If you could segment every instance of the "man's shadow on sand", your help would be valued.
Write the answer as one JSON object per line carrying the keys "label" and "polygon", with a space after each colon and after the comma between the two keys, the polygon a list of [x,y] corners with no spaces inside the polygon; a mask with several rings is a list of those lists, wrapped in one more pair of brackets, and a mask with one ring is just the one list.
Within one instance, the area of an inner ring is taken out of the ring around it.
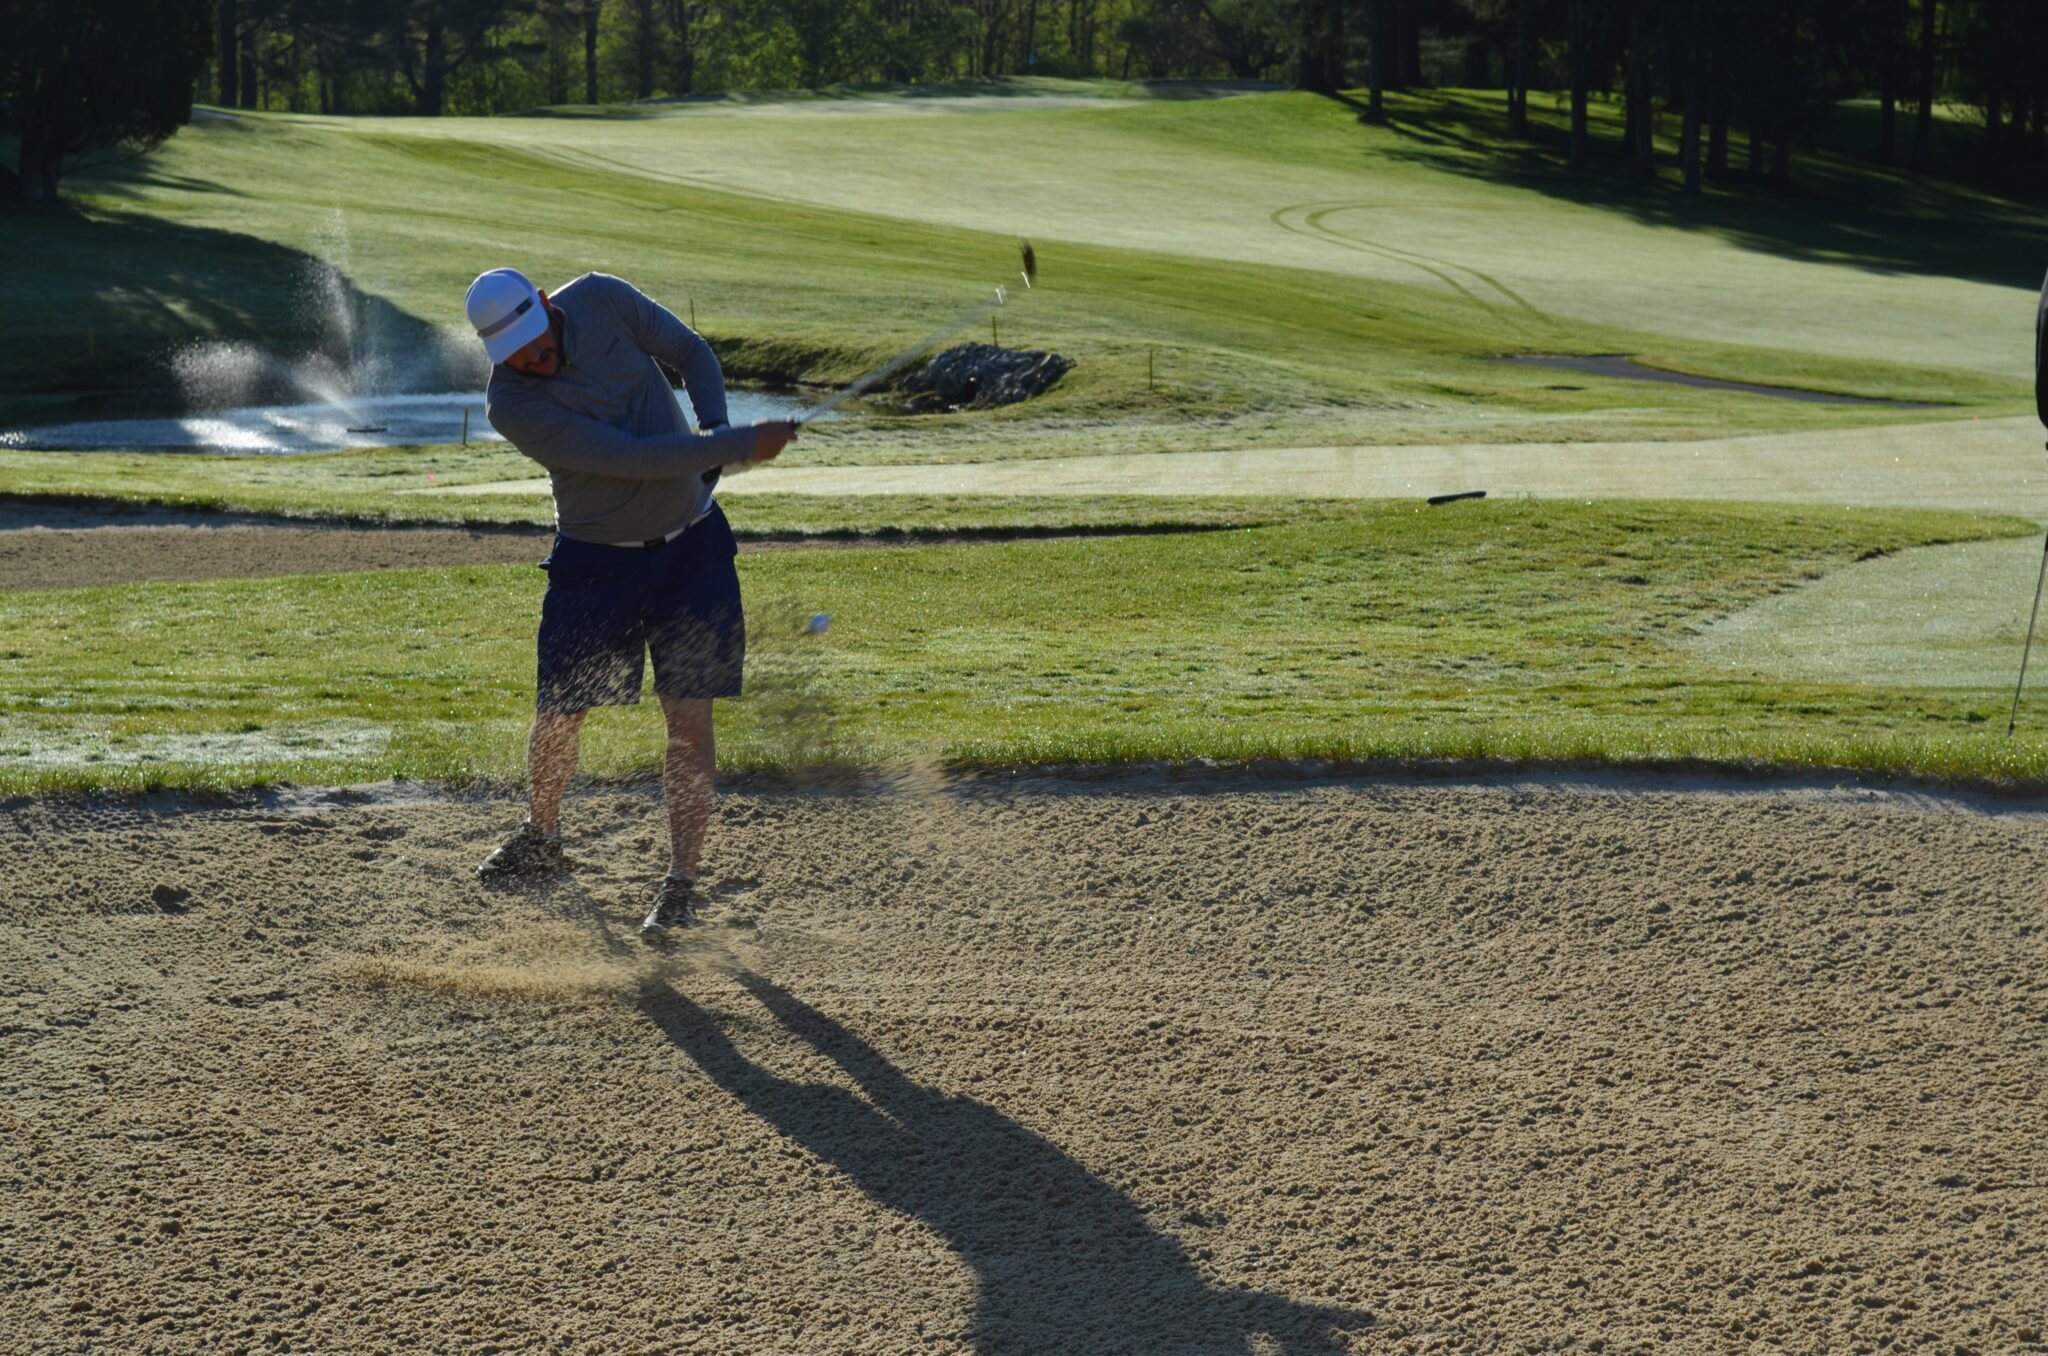
{"label": "man's shadow on sand", "polygon": [[780,1133],[842,1172],[877,1205],[914,1217],[939,1234],[974,1273],[978,1292],[971,1339],[981,1353],[1245,1353],[1252,1335],[1264,1334],[1270,1351],[1337,1354],[1347,1348],[1332,1330],[1356,1331],[1376,1325],[1368,1312],[1315,1305],[1209,1285],[1176,1240],[1154,1229],[1131,1200],[1087,1171],[1058,1146],[980,1102],[918,1084],[846,1028],[768,980],[741,970],[736,978],[785,1029],[837,1064],[864,1093],[783,1078],[742,1054],[711,1014],[661,980],[644,987],[640,1005],[670,1040],[717,1084]]}

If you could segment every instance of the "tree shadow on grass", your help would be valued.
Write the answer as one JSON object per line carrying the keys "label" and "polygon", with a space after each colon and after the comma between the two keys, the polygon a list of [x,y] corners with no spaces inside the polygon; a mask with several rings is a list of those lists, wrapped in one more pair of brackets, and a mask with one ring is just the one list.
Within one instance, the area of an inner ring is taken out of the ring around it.
{"label": "tree shadow on grass", "polygon": [[913,1217],[938,1234],[974,1273],[977,1299],[970,1332],[981,1353],[1156,1353],[1173,1356],[1245,1352],[1253,1335],[1267,1339],[1266,1350],[1310,1356],[1347,1350],[1339,1333],[1377,1326],[1371,1313],[1219,1287],[1204,1279],[1179,1241],[1156,1230],[1132,1200],[1088,1171],[1057,1145],[980,1102],[915,1082],[849,1029],[763,977],[741,970],[737,980],[786,1031],[837,1064],[861,1091],[783,1078],[738,1049],[718,1018],[663,982],[643,988],[640,1005],[657,1027],[716,1084],[785,1137],[843,1173],[878,1206]]}
{"label": "tree shadow on grass", "polygon": [[[1646,225],[1711,234],[1744,249],[1805,262],[1844,266],[1870,272],[1944,277],[2034,290],[2048,249],[2048,228],[2038,206],[1854,161],[1839,154],[1800,154],[1794,183],[1779,189],[1746,179],[1740,189],[1687,195],[1675,179],[1670,146],[1660,145],[1661,178],[1651,181],[1629,175],[1605,107],[1594,129],[1594,167],[1581,173],[1568,170],[1568,129],[1534,116],[1525,136],[1509,132],[1504,110],[1447,95],[1390,100],[1387,120],[1377,128],[1401,142],[1379,152],[1386,157],[1457,176],[1524,189],[1561,202],[1624,215]],[[1739,145],[1731,158],[1739,165],[1743,158]]]}
{"label": "tree shadow on grass", "polygon": [[[24,265],[0,286],[0,417],[10,397],[78,392],[131,392],[153,409],[175,393],[168,359],[195,342],[242,342],[277,355],[323,354],[339,367],[364,360],[367,346],[419,385],[443,377],[474,377],[450,354],[438,327],[385,298],[363,290],[319,256],[244,234],[190,225],[147,213],[55,203],[36,211],[0,212],[0,255]],[[129,186],[155,172],[137,164]],[[92,409],[120,408],[120,402],[101,400]],[[290,392],[258,392],[261,398],[277,398]],[[468,280],[450,279],[451,290]]]}

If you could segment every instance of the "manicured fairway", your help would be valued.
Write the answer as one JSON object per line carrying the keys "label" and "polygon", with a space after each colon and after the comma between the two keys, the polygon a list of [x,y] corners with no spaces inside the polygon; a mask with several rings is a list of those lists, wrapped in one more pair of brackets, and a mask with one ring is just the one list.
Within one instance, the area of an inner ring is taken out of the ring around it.
{"label": "manicured fairway", "polygon": [[[1205,102],[1109,101],[1044,108],[1020,99],[980,116],[883,117],[898,101],[850,99],[673,111],[623,119],[411,120],[394,128],[423,138],[481,142],[666,182],[935,224],[1243,263],[1274,264],[1431,288],[1496,307],[1503,347],[1543,340],[1563,318],[1663,335],[2019,377],[2032,369],[2014,335],[2025,330],[2025,279],[2045,238],[2037,217],[2013,204],[1870,173],[1847,191],[1871,196],[1853,222],[1831,219],[1827,201],[1739,205],[1716,200],[1686,208],[1653,191],[1543,181],[1518,173],[1498,96],[1446,93],[1394,99],[1391,128],[1361,127],[1351,105],[1306,94],[1266,94]],[[1560,127],[1561,111],[1537,103],[1538,127]],[[1617,112],[1601,105],[1595,117],[1611,135]]]}

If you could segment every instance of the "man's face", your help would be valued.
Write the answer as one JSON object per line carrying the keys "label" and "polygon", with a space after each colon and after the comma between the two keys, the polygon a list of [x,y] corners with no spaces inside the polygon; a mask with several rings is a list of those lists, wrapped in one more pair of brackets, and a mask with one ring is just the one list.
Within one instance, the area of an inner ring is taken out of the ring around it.
{"label": "man's face", "polygon": [[[524,375],[543,378],[555,375],[561,368],[561,342],[559,317],[549,307],[550,323],[547,331],[505,359],[505,365]],[[543,307],[548,305],[546,291],[541,290],[539,294]]]}

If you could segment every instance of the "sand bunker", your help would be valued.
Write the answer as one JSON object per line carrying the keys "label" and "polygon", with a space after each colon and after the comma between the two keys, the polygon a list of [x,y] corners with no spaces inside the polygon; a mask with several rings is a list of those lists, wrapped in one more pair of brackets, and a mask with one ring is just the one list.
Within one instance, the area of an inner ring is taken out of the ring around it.
{"label": "sand bunker", "polygon": [[14,800],[0,817],[0,1027],[6,1032],[3,1345],[18,1350],[573,1350],[1106,1353],[1313,1352],[2040,1350],[2047,1311],[2048,1051],[2048,836],[2041,817],[1863,793],[1641,793],[1511,786],[1181,785],[1129,776],[1087,786],[1053,782],[728,796],[714,828],[712,925],[692,948],[653,956],[631,934],[660,862],[654,799],[622,790],[571,802],[573,876],[536,889],[486,894],[467,870],[517,814],[506,802],[341,794],[206,810],[167,800]]}
{"label": "sand bunker", "polygon": [[152,509],[128,511],[8,503],[0,506],[0,590],[59,588],[155,581],[177,581],[480,564],[535,563],[547,555],[551,533],[544,529],[401,528],[309,522]]}

